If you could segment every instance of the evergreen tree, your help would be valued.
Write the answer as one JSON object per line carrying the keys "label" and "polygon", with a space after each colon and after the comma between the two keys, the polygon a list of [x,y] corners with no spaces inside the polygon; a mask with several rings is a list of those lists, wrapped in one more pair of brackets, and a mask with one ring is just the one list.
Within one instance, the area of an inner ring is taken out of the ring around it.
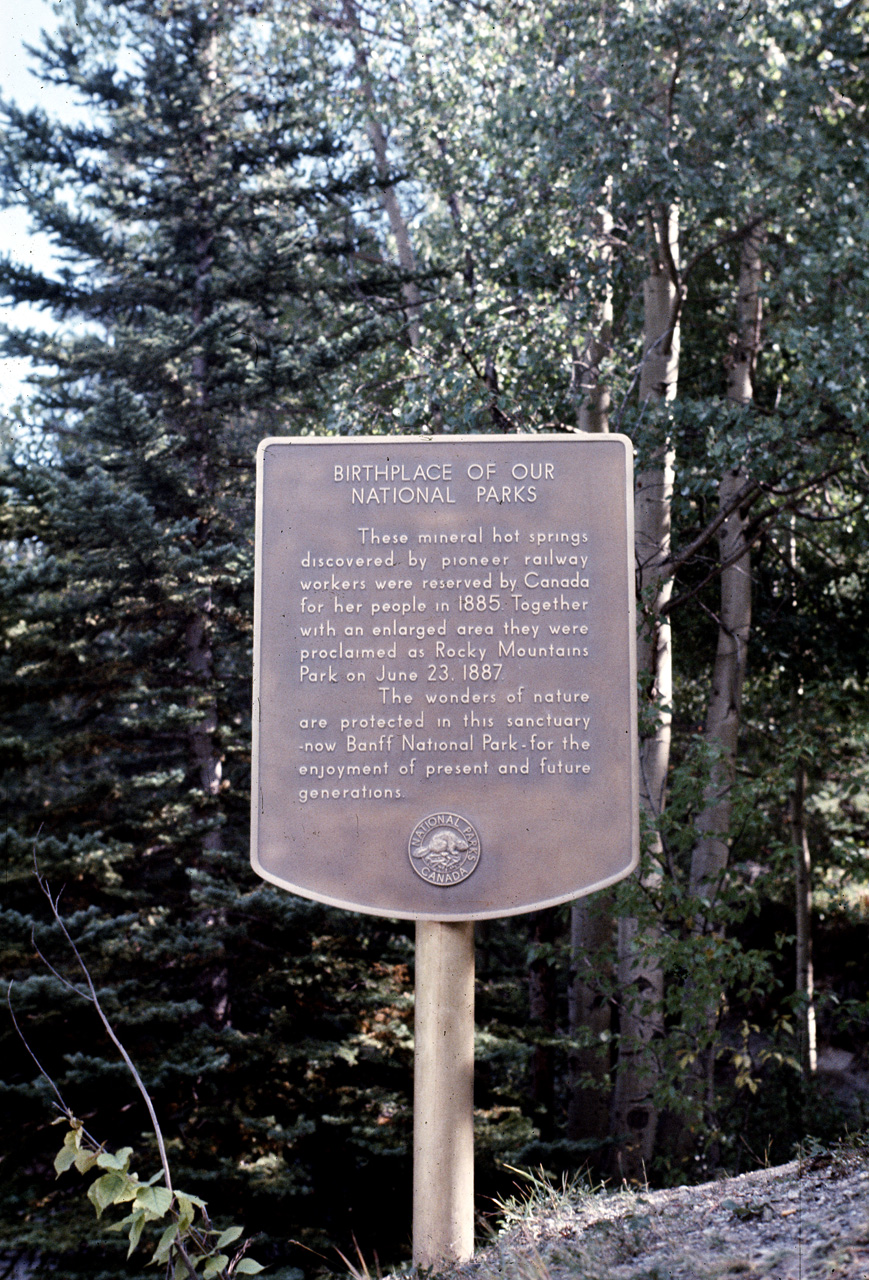
{"label": "evergreen tree", "polygon": [[[531,4],[324,0],[302,21],[296,7],[101,2],[48,50],[48,70],[83,90],[87,123],[66,129],[7,109],[6,201],[24,201],[69,257],[51,280],[5,264],[4,288],[87,325],[67,337],[8,335],[7,351],[35,356],[45,368],[6,468],[3,687],[9,709],[6,958],[33,1047],[57,1068],[95,1130],[135,1142],[140,1128],[117,1064],[26,952],[35,891],[25,870],[38,828],[42,865],[64,894],[106,997],[179,1142],[183,1181],[255,1228],[322,1246],[355,1230],[365,1250],[395,1246],[408,1219],[408,934],[250,886],[245,855],[251,456],[255,439],[274,430],[573,430],[591,411],[633,437],[640,473],[674,452],[668,611],[675,636],[671,766],[644,878],[618,886],[617,909],[634,924],[618,978],[609,899],[563,1025],[572,964],[565,917],[513,921],[479,927],[478,1154],[557,1170],[582,1165],[603,1136],[577,1109],[606,1095],[627,1032],[631,979],[655,971],[654,1034],[633,1045],[656,1059],[638,1122],[659,1119],[657,1178],[707,1173],[707,1154],[736,1168],[775,1108],[790,1118],[775,1153],[785,1157],[801,1130],[791,1099],[799,1075],[788,1020],[793,980],[772,937],[790,926],[794,812],[834,883],[865,841],[865,778],[855,763],[865,736],[865,665],[853,655],[865,622],[865,478],[859,460],[865,425],[866,219],[858,196],[867,174],[865,18],[855,5],[781,0],[703,7],[681,1]],[[733,779],[724,873],[691,896],[691,857],[717,768],[701,734],[721,614],[717,579],[725,557],[714,536],[722,478],[736,473],[758,484],[738,519],[752,558],[752,629],[740,730],[723,772]],[[99,1274],[103,1265],[63,1183],[43,1200],[53,1146],[24,1055],[9,1053],[5,1141],[21,1152],[3,1207],[3,1239],[63,1256],[66,1275]],[[678,401],[640,396],[647,222],[678,206],[680,260],[655,259],[681,331]],[[736,302],[740,248],[762,231],[763,330],[751,402],[726,393],[740,335]],[[866,977],[847,988],[849,1034],[866,1037]],[[685,1070],[706,1055],[708,1090],[685,1089]],[[823,735],[807,733],[807,697],[828,708]],[[763,1026],[767,1066],[747,1042],[753,1017]],[[798,773],[804,800],[787,804]]]}
{"label": "evergreen tree", "polygon": [[[74,124],[4,105],[3,199],[27,208],[34,229],[52,238],[61,266],[45,274],[3,259],[0,290],[11,302],[30,301],[70,327],[54,333],[6,331],[5,351],[38,364],[27,413],[4,464],[2,681],[7,815],[3,917],[5,971],[14,979],[19,1020],[38,1056],[99,1137],[139,1147],[143,1122],[112,1049],[57,981],[32,962],[28,933],[41,918],[31,876],[32,850],[65,908],[110,1014],[153,1091],[188,1185],[252,1224],[274,1227],[273,1200],[300,1233],[302,1212],[316,1186],[321,1244],[352,1203],[364,1216],[366,1196],[359,1188],[371,1145],[403,1154],[391,1054],[404,1066],[406,944],[255,883],[247,859],[254,450],[262,435],[311,430],[329,373],[385,338],[398,288],[371,238],[356,231],[357,208],[377,196],[372,177],[349,161],[344,141],[325,125],[322,98],[328,79],[303,23],[276,4],[184,0],[76,3],[41,54],[41,73],[73,89],[82,108]],[[2,1123],[7,1161],[0,1244],[62,1259],[64,1275],[111,1273],[78,1186],[48,1187],[56,1132],[47,1127],[43,1091],[6,1023]],[[315,1175],[346,1130],[352,1099],[369,1118],[353,1128],[338,1180]],[[381,987],[388,1013],[372,1022]]]}

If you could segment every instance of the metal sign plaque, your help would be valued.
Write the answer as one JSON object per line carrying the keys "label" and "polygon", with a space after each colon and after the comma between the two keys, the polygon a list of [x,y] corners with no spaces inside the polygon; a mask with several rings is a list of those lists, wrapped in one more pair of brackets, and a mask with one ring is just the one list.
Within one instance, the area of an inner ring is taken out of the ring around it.
{"label": "metal sign plaque", "polygon": [[628,875],[639,857],[631,445],[622,435],[560,436],[269,439],[258,451],[252,835],[252,865],[263,878],[301,895],[350,909],[398,918],[461,920],[510,915],[569,900]]}

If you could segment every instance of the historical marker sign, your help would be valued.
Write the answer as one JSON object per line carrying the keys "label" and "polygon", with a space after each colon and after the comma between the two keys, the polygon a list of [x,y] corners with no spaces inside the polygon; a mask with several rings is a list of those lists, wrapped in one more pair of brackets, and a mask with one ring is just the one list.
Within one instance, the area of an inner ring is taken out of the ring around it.
{"label": "historical marker sign", "polygon": [[638,849],[631,446],[621,435],[265,440],[258,453],[252,862],[260,876],[296,893],[362,912],[423,920],[468,920],[513,914],[577,897],[619,879],[635,867]]}

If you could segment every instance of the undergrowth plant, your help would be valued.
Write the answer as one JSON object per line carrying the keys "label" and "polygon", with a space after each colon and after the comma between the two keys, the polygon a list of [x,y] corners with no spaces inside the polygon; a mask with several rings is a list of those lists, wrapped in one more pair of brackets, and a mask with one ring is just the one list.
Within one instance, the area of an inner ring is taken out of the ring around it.
{"label": "undergrowth plant", "polygon": [[[83,987],[66,979],[46,958],[32,939],[38,956],[66,990],[92,1004],[107,1033],[120,1054],[145,1103],[160,1156],[161,1167],[145,1181],[130,1167],[134,1149],[127,1146],[113,1152],[91,1135],[64,1100],[56,1084],[31,1049],[16,1020],[11,997],[13,982],[8,983],[7,1000],[14,1025],[35,1065],[55,1093],[60,1114],[53,1123],[69,1125],[61,1148],[53,1163],[58,1178],[73,1167],[82,1175],[99,1172],[86,1191],[99,1219],[110,1206],[129,1206],[128,1215],[106,1227],[111,1232],[126,1232],[129,1240],[128,1259],[137,1249],[153,1246],[149,1263],[164,1266],[166,1280],[226,1280],[239,1275],[255,1275],[264,1268],[246,1253],[250,1242],[237,1245],[244,1227],[232,1225],[220,1231],[211,1224],[205,1200],[174,1187],[164,1139],[153,1101],[133,1061],[119,1039],[100,1002],[90,971],[65,925],[59,910],[60,893],[54,896],[34,857],[35,875],[57,925],[72,952],[85,983]],[[235,1244],[233,1255],[224,1251]]]}

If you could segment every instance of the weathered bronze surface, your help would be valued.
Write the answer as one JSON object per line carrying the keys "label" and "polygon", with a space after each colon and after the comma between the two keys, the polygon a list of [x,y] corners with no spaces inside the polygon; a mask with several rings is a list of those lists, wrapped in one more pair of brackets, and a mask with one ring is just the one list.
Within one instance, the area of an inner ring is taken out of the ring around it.
{"label": "weathered bronze surface", "polygon": [[636,864],[638,841],[631,448],[624,436],[266,439],[258,453],[252,861],[259,875],[294,892],[355,910],[403,918],[459,920],[514,914],[576,897],[624,877]]}

